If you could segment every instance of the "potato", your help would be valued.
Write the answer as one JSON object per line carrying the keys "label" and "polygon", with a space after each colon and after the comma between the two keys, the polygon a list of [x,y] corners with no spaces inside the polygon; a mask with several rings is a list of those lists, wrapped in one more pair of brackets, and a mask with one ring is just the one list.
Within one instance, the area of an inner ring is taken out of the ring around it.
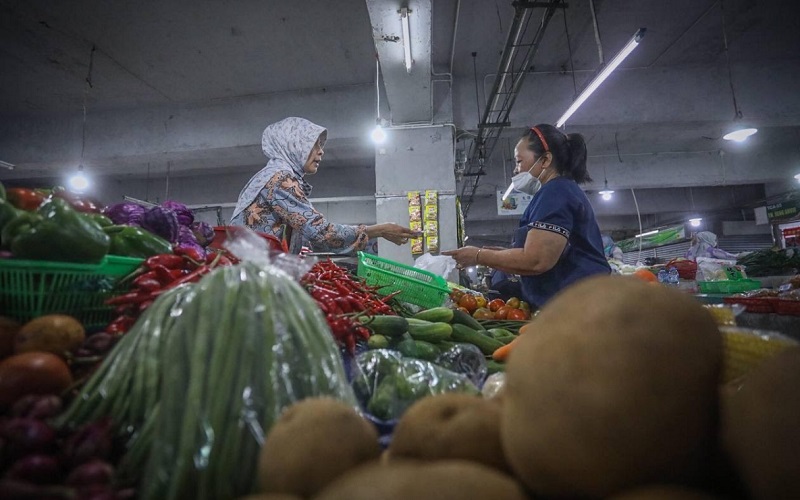
{"label": "potato", "polygon": [[22,325],[14,319],[0,316],[0,359],[7,357],[14,353],[14,345],[16,336]]}
{"label": "potato", "polygon": [[396,426],[389,449],[392,459],[401,458],[429,460],[456,459],[468,460],[509,472],[500,441],[500,414],[501,406],[489,400],[470,395],[450,393],[425,398],[417,402],[405,412]]}
{"label": "potato", "polygon": [[85,331],[82,324],[71,316],[56,314],[37,317],[24,324],[15,338],[15,352],[19,353],[35,351],[47,352],[61,356],[82,344],[85,339]]}
{"label": "potato", "polygon": [[386,465],[376,464],[367,464],[355,469],[333,482],[318,495],[314,500],[408,500],[479,500],[523,500],[528,499],[521,487],[514,479],[491,468],[472,462],[452,460],[444,460],[433,462],[396,461]]}
{"label": "potato", "polygon": [[0,409],[8,407],[23,396],[31,394],[59,394],[70,386],[73,381],[69,368],[65,362],[59,357],[50,353],[38,352],[32,352],[13,355],[0,362]]}
{"label": "potato", "polygon": [[604,497],[642,484],[679,481],[705,472],[701,467],[711,454],[715,437],[721,355],[721,337],[712,317],[697,301],[682,292],[624,277],[604,276],[586,279],[560,293],[546,305],[511,354],[507,364],[501,437],[506,457],[519,479],[533,491],[544,495]]}
{"label": "potato", "polygon": [[612,496],[607,500],[715,500],[716,496],[703,492],[686,489],[676,486],[668,486],[652,486],[639,488]]}
{"label": "potato", "polygon": [[381,452],[377,432],[373,425],[361,417],[351,406],[331,398],[310,398],[290,406],[272,427],[261,450],[258,468],[261,491],[265,493],[280,493],[308,497],[312,496],[346,471],[364,462],[378,459]]}
{"label": "potato", "polygon": [[796,457],[800,446],[800,346],[781,353],[759,365],[742,381],[738,391],[724,392],[722,402],[723,443],[753,499],[797,498],[800,487],[800,460]]}

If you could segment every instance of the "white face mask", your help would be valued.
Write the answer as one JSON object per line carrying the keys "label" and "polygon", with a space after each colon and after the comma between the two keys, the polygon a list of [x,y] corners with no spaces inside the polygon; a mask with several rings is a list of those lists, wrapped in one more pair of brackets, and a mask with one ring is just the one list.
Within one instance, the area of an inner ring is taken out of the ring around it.
{"label": "white face mask", "polygon": [[530,172],[535,166],[544,156],[541,156],[531,167],[528,171],[522,172],[512,177],[511,184],[506,191],[502,199],[505,200],[510,194],[512,190],[515,190],[529,195],[533,195],[540,190],[542,185],[540,178],[544,171],[544,169],[538,177],[534,177]]}

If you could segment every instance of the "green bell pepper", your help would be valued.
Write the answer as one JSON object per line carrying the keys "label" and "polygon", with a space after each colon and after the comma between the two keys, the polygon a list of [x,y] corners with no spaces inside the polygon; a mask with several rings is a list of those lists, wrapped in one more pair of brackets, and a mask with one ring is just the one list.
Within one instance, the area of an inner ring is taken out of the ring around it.
{"label": "green bell pepper", "polygon": [[[38,224],[42,221],[42,217],[36,213],[17,209],[13,207],[15,211],[13,214],[5,207],[3,210],[7,217],[12,217],[7,219],[0,233],[0,242],[3,250],[10,250],[12,240],[20,234],[30,230],[32,226]],[[7,201],[5,206],[11,206]]]}
{"label": "green bell pepper", "polygon": [[7,224],[3,231],[2,240],[4,245],[7,245],[16,258],[38,260],[60,261],[82,263],[99,263],[109,251],[110,239],[98,223],[71,208],[66,201],[58,198],[52,198],[45,201],[30,218],[22,214]]}
{"label": "green bell pepper", "polygon": [[102,214],[98,213],[93,213],[89,212],[87,213],[83,213],[84,216],[89,218],[93,220],[99,224],[102,228],[108,227],[114,225],[113,221],[108,217]]}
{"label": "green bell pepper", "polygon": [[1,234],[3,229],[8,223],[14,219],[19,215],[19,211],[4,199],[0,199],[0,244],[3,242]]}
{"label": "green bell pepper", "polygon": [[172,253],[172,248],[170,243],[164,239],[139,227],[134,226],[116,225],[112,225],[102,229],[111,237],[111,243],[110,254],[129,257],[146,258],[157,254]]}

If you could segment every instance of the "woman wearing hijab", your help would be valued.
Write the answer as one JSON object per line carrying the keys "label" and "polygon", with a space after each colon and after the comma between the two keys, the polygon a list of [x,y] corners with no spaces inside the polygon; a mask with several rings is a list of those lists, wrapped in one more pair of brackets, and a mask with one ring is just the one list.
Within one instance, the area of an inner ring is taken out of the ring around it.
{"label": "woman wearing hijab", "polygon": [[728,252],[717,247],[717,236],[713,233],[709,231],[700,231],[695,234],[692,239],[692,244],[684,256],[688,259],[695,260],[699,257],[703,257],[730,260],[736,260],[736,255]]}
{"label": "woman wearing hijab", "polygon": [[452,256],[461,267],[479,264],[521,275],[523,299],[530,304],[541,307],[560,290],[581,279],[598,274],[608,274],[612,271],[604,254],[601,235],[591,204],[579,185],[590,180],[586,166],[587,153],[584,138],[579,134],[566,135],[551,125],[543,124],[531,128],[524,134],[515,147],[516,168],[512,183],[514,189],[534,196],[521,218],[513,239],[513,248],[503,249],[467,247],[441,253]]}
{"label": "woman wearing hijab", "polygon": [[290,252],[298,253],[303,245],[309,245],[314,251],[344,253],[364,249],[370,238],[382,237],[398,245],[404,244],[418,233],[393,223],[370,225],[346,225],[329,222],[322,214],[313,207],[308,198],[311,188],[304,176],[316,174],[324,152],[323,148],[327,135],[327,129],[302,118],[289,117],[266,127],[262,136],[262,150],[269,160],[266,166],[251,178],[240,194],[230,223],[274,236],[281,240],[288,241]]}

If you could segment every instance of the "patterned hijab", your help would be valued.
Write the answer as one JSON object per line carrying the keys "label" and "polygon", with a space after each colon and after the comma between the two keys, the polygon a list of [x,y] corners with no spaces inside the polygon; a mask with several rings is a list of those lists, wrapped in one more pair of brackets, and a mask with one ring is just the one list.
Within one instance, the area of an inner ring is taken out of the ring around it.
{"label": "patterned hijab", "polygon": [[264,168],[254,175],[240,193],[232,218],[236,216],[252,204],[267,181],[280,171],[290,171],[302,185],[307,197],[311,191],[311,186],[303,178],[305,174],[304,165],[318,138],[322,147],[327,137],[327,129],[305,119],[296,117],[289,117],[267,126],[262,135],[262,150],[269,160]]}

